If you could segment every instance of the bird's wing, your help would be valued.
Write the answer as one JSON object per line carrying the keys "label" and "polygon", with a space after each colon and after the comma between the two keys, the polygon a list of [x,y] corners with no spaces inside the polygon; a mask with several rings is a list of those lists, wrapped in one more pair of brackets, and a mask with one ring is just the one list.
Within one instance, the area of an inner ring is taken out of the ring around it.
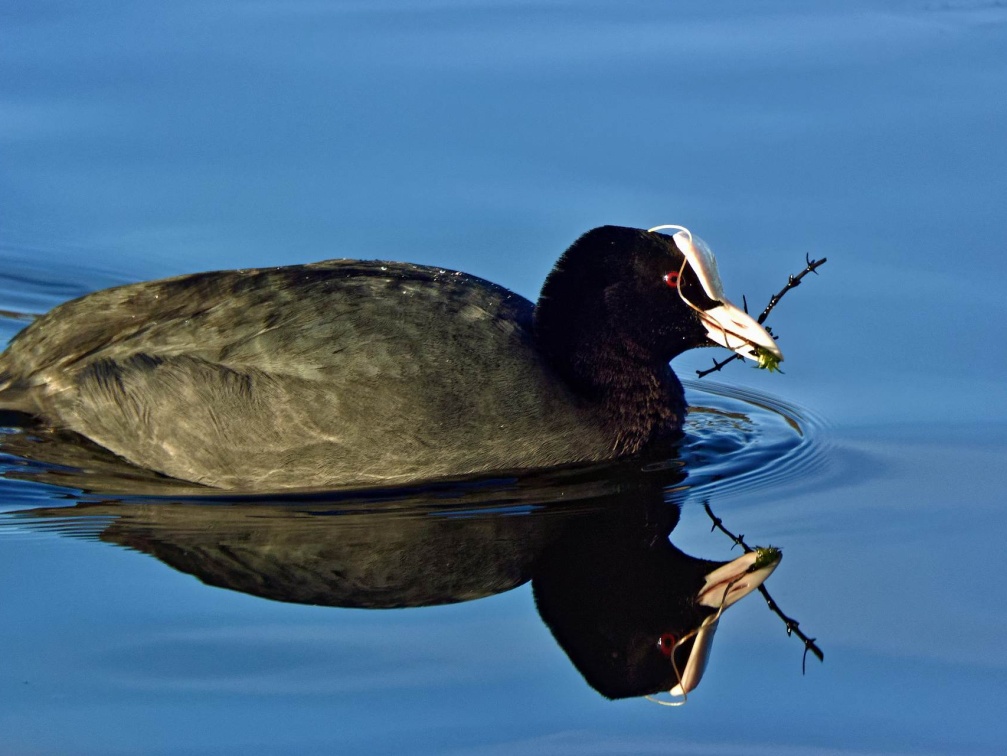
{"label": "bird's wing", "polygon": [[122,360],[106,358],[93,361],[77,374],[73,385],[56,398],[65,424],[137,465],[180,479],[226,488],[296,487],[298,480],[315,481],[329,477],[341,467],[361,463],[330,421],[338,401],[323,384],[300,377],[274,374],[256,368],[236,369],[194,356],[154,357],[140,352]]}

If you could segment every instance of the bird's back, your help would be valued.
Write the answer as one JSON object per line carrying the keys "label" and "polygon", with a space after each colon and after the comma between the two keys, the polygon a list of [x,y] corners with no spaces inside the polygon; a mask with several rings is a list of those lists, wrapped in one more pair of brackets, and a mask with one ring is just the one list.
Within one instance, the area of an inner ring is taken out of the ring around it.
{"label": "bird's back", "polygon": [[567,389],[543,362],[532,341],[532,303],[504,289],[466,274],[406,264],[336,260],[302,266],[199,274],[114,288],[61,305],[20,333],[0,359],[0,405],[32,412],[54,424],[77,431],[136,464],[179,478],[220,487],[261,489],[395,482],[485,470],[522,468],[603,459],[611,446],[592,409]]}

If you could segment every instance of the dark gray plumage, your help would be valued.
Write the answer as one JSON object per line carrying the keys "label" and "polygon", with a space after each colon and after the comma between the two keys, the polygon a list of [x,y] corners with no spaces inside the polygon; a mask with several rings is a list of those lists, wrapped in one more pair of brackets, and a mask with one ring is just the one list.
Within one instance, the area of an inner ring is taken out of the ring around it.
{"label": "dark gray plumage", "polygon": [[507,470],[602,460],[639,451],[679,432],[685,408],[681,387],[667,361],[684,349],[709,343],[696,313],[660,278],[683,265],[683,257],[669,236],[606,226],[584,235],[561,259],[545,285],[538,307],[514,293],[470,275],[407,264],[340,260],[280,268],[204,273],[107,289],[61,305],[18,334],[0,360],[0,407],[34,414],[53,426],[74,430],[139,466],[176,478],[222,488],[258,490],[398,482],[494,470]]}

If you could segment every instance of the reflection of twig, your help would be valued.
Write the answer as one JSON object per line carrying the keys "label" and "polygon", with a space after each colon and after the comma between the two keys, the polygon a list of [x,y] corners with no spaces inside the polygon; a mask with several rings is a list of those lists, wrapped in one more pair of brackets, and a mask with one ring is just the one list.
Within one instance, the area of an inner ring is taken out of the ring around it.
{"label": "reflection of twig", "polygon": [[[815,638],[810,638],[799,629],[799,622],[785,615],[771,596],[763,584],[758,589],[765,599],[770,609],[784,621],[788,635],[794,634],[805,644],[805,651],[802,660],[802,673],[806,672],[806,656],[809,651],[820,661],[824,662],[824,652],[817,646]],[[714,514],[708,502],[704,501],[704,507],[713,524],[711,530],[718,529],[728,536],[736,545],[740,545],[746,553],[753,551],[745,542],[743,534],[735,535],[725,528],[721,519]]]}
{"label": "reflection of twig", "polygon": [[[806,254],[806,268],[799,274],[789,276],[787,284],[776,294],[770,299],[769,303],[758,318],[757,323],[763,324],[774,307],[786,293],[800,284],[802,279],[809,273],[817,273],[817,268],[826,263],[827,257],[812,261]],[[721,361],[714,360],[714,366],[706,370],[696,370],[697,376],[701,378],[711,373],[720,371],[727,364],[737,359],[741,359],[741,355],[735,354]],[[748,312],[747,301],[743,301],[746,314]],[[768,327],[767,330],[774,339],[777,338]]]}

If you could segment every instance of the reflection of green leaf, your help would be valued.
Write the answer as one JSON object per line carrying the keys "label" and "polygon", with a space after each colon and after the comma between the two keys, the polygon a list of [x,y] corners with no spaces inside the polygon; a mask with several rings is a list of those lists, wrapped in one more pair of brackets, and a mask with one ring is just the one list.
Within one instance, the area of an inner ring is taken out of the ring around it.
{"label": "reflection of green leaf", "polygon": [[754,571],[774,563],[782,557],[782,549],[772,546],[765,547],[757,547],[753,550],[757,553],[757,559],[750,569]]}
{"label": "reflection of green leaf", "polygon": [[782,372],[779,368],[780,359],[770,351],[760,346],[756,346],[755,351],[758,361],[756,366],[760,369],[765,369],[771,372]]}

